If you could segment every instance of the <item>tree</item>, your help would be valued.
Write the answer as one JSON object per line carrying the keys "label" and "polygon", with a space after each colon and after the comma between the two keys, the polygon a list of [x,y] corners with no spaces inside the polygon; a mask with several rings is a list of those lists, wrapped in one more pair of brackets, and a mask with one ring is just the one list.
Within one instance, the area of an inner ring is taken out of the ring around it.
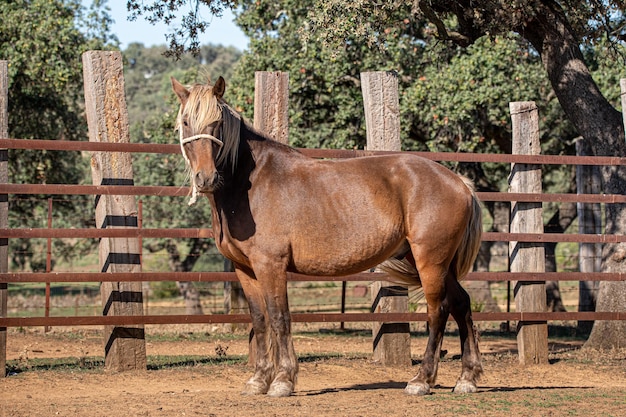
{"label": "tree", "polygon": [[[68,1],[18,0],[0,3],[0,19],[3,23],[0,33],[0,57],[9,61],[9,136],[16,138],[29,138],[79,140],[86,138],[87,132],[82,106],[82,74],[81,53],[89,49],[103,49],[116,43],[108,34],[110,20],[103,2],[95,2],[92,10],[87,13],[79,0]],[[60,157],[54,152],[10,150],[9,181],[16,183],[83,183],[89,176],[88,162],[77,152],[66,152]],[[9,220],[12,227],[41,227],[47,209],[44,196],[19,195],[10,200]],[[86,219],[81,210],[89,205],[87,196],[54,197],[55,226],[67,225],[77,226],[76,219],[81,219],[84,228],[93,224],[93,215]],[[36,250],[37,243],[27,239],[11,239],[12,262],[21,269],[29,264],[34,270],[45,268],[45,250]],[[58,239],[54,241],[55,250],[69,259],[72,253],[87,250],[85,240],[78,243]]]}

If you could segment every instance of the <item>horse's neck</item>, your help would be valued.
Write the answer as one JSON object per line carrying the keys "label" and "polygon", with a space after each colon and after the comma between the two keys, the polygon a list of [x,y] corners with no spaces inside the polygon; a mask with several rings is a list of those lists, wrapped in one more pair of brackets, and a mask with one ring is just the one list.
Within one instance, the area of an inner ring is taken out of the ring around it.
{"label": "horse's neck", "polygon": [[286,145],[276,142],[242,121],[236,169],[231,166],[224,167],[222,171],[224,182],[220,189],[215,192],[215,209],[230,210],[247,200],[247,194],[254,185],[255,174],[266,168],[266,161],[275,156],[282,156],[297,155],[303,157],[300,153]]}
{"label": "horse's neck", "polygon": [[223,183],[218,190],[215,191],[211,202],[214,210],[230,210],[237,201],[246,192],[249,187],[249,179],[252,172],[255,168],[255,156],[252,148],[254,147],[252,143],[264,139],[257,133],[250,129],[246,124],[242,122],[236,167],[233,168],[230,163],[220,168],[223,178]]}

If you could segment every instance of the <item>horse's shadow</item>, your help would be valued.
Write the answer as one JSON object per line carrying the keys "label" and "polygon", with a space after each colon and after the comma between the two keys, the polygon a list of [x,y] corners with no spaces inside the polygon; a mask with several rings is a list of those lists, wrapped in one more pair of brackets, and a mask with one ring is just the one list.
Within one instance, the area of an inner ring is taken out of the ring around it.
{"label": "horse's shadow", "polygon": [[593,389],[593,387],[587,386],[552,386],[548,387],[544,386],[521,386],[519,387],[485,387],[479,388],[479,392],[489,393],[508,392],[526,391],[545,390],[555,390],[574,389],[578,389],[582,390],[587,389]]}
{"label": "horse's shadow", "polygon": [[300,394],[304,396],[315,396],[333,393],[347,392],[354,391],[367,391],[372,390],[391,389],[395,390],[402,389],[406,386],[406,382],[392,381],[387,382],[374,383],[366,384],[358,384],[346,387],[331,388],[327,388],[319,390],[301,391],[300,390]]}
{"label": "horse's shadow", "polygon": [[[404,390],[407,382],[393,381],[375,383],[365,384],[358,384],[346,387],[328,388],[318,390],[300,391],[298,395],[307,396],[316,396],[328,394],[355,391],[382,390]],[[515,392],[542,390],[586,389],[593,389],[593,387],[585,386],[553,386],[549,387],[543,386],[520,386],[518,387],[479,387],[477,394],[486,393]],[[435,395],[438,393],[452,393],[453,386],[446,386],[436,385],[430,395]]]}

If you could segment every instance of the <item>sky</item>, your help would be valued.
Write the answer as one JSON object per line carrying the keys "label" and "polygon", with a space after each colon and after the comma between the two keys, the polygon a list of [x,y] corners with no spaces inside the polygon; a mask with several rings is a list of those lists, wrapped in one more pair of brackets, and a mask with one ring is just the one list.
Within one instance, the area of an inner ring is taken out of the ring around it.
{"label": "sky", "polygon": [[[165,24],[152,25],[141,17],[133,22],[127,20],[126,1],[116,0],[109,0],[108,5],[111,10],[110,15],[115,21],[112,27],[112,31],[118,38],[121,44],[120,49],[125,50],[129,43],[136,42],[143,43],[145,47],[166,44],[165,34],[171,32]],[[212,43],[216,45],[233,46],[242,51],[247,48],[248,43],[248,39],[233,21],[234,17],[230,10],[224,11],[223,16],[219,18],[214,16],[212,17],[206,9],[203,15],[206,18],[212,18],[211,22],[207,30],[199,37],[200,45]],[[87,7],[91,4],[91,0],[82,0]]]}

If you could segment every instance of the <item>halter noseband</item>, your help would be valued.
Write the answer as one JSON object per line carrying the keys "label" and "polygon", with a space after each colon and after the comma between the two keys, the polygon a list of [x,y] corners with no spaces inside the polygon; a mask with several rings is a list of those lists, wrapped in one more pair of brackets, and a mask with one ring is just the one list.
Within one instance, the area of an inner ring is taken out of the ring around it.
{"label": "halter noseband", "polygon": [[[191,136],[186,138],[182,138],[183,133],[181,128],[180,133],[180,143],[182,154],[188,165],[190,165],[190,162],[185,150],[184,145],[193,141],[201,139],[207,139],[213,142],[218,145],[221,151],[224,144],[221,140],[212,135],[206,134],[199,134]],[[188,204],[190,206],[196,203],[198,194],[197,188],[192,183],[192,196]]]}
{"label": "halter noseband", "polygon": [[182,139],[181,137],[181,145],[184,145],[190,142],[200,139],[208,139],[217,144],[220,148],[223,147],[223,143],[224,142],[212,135],[206,134],[199,134],[192,136]]}
{"label": "halter noseband", "polygon": [[210,140],[219,146],[220,150],[224,146],[223,141],[212,135],[206,134],[199,134],[184,138],[183,137],[183,132],[181,128],[180,133],[180,143],[182,154],[188,165],[189,163],[189,159],[186,153],[184,146],[185,144],[201,139],[206,139]]}

